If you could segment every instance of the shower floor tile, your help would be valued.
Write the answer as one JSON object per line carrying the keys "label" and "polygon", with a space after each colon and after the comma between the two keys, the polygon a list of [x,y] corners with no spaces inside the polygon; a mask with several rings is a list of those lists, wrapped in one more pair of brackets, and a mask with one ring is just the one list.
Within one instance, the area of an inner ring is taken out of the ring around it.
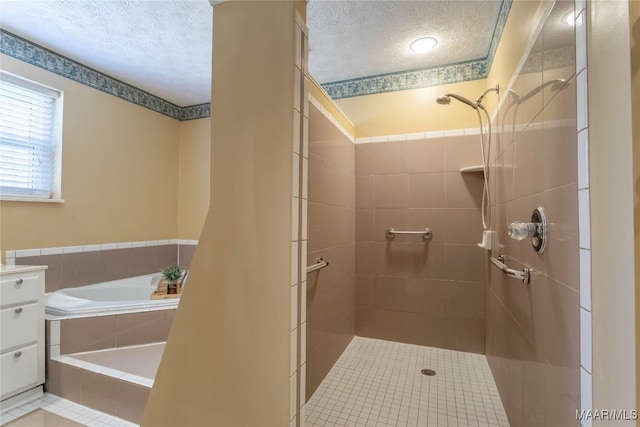
{"label": "shower floor tile", "polygon": [[[306,422],[309,427],[350,426],[409,426],[432,427],[474,426],[509,427],[508,421],[489,367],[484,355],[386,341],[359,337],[355,337],[306,405]],[[421,370],[426,368],[436,371],[436,376],[422,375]]]}

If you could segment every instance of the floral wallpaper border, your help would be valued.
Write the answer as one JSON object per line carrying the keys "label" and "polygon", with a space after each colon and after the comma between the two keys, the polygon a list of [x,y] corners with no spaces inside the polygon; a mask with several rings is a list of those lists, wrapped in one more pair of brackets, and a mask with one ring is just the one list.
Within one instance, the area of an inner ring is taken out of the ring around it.
{"label": "floral wallpaper border", "polygon": [[181,107],[154,95],[130,85],[41,46],[13,34],[0,28],[0,52],[17,59],[85,85],[162,114],[181,121],[210,117],[210,104],[203,104],[185,107]]}

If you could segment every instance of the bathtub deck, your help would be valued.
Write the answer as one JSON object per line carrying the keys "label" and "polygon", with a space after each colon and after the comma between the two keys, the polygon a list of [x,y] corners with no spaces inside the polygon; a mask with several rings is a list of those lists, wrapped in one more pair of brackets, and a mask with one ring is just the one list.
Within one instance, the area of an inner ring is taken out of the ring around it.
{"label": "bathtub deck", "polygon": [[80,353],[68,355],[68,357],[113,370],[121,373],[134,375],[148,379],[153,381],[157,372],[165,345],[165,343],[156,343],[154,344],[144,345]]}

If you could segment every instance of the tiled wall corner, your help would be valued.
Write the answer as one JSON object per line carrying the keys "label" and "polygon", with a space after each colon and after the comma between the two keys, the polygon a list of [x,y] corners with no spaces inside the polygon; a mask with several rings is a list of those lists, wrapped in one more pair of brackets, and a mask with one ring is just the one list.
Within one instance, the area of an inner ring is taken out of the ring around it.
{"label": "tiled wall corner", "polygon": [[[579,260],[580,270],[580,359],[580,410],[593,410],[592,357],[592,336],[591,265],[591,230],[590,207],[589,152],[587,73],[587,35],[586,2],[582,0],[575,0],[575,21],[576,62],[577,88],[576,96],[577,108],[577,123],[576,127],[578,142],[577,154],[579,214],[578,213],[580,250]],[[592,426],[592,420],[582,420],[582,427],[588,427]]]}
{"label": "tiled wall corner", "polygon": [[[322,258],[330,264],[326,267],[307,274],[305,283],[301,319],[308,325],[302,338],[301,371],[307,379],[300,391],[302,396],[309,398],[314,392],[354,336],[355,310],[354,303],[355,267],[355,148],[352,138],[329,112],[316,102],[311,102],[310,115],[308,162],[305,156],[305,171],[308,163],[309,184],[308,200],[304,199],[303,211],[308,215],[305,245],[308,249],[307,261],[310,266],[318,258]],[[301,405],[305,403],[305,399],[301,399]]]}
{"label": "tiled wall corner", "polygon": [[[505,253],[510,268],[532,267],[532,280],[527,286],[491,266],[488,273],[486,321],[487,325],[486,354],[511,425],[580,425],[575,413],[589,396],[581,396],[581,378],[586,372],[581,365],[589,364],[584,349],[590,346],[590,314],[583,305],[590,305],[589,256],[588,150],[585,89],[586,71],[576,68],[586,60],[577,56],[581,50],[577,37],[582,30],[568,25],[559,26],[562,17],[569,16],[580,19],[572,1],[548,2],[549,14],[542,20],[509,85],[501,89],[504,98],[494,119],[495,155],[491,160],[493,222],[500,250],[491,254]],[[535,253],[529,240],[515,241],[507,235],[509,223],[529,219],[533,210],[539,206],[545,207],[550,223],[548,245],[544,253]],[[526,391],[514,396],[514,387]]]}
{"label": "tiled wall corner", "polygon": [[305,381],[304,372],[299,368],[304,362],[301,358],[302,351],[301,346],[306,335],[306,323],[301,316],[302,306],[307,302],[302,299],[303,295],[304,278],[306,274],[306,211],[308,160],[308,97],[305,91],[307,87],[307,80],[305,76],[307,71],[307,27],[299,13],[294,11],[294,60],[293,73],[294,77],[293,98],[293,125],[291,205],[292,224],[291,243],[292,247],[291,260],[292,287],[291,296],[291,333],[290,346],[291,350],[290,371],[290,427],[304,425],[304,418],[300,418],[300,408],[304,403],[304,397],[300,394]]}

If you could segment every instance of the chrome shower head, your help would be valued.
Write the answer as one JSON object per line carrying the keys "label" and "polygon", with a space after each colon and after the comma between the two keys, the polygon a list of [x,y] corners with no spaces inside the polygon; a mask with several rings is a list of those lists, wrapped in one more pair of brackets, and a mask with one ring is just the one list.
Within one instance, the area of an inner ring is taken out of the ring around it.
{"label": "chrome shower head", "polygon": [[476,104],[470,100],[462,96],[454,94],[444,94],[436,99],[437,104],[446,105],[450,104],[451,100],[451,98],[453,98],[470,106],[475,109],[477,109],[477,104]]}

